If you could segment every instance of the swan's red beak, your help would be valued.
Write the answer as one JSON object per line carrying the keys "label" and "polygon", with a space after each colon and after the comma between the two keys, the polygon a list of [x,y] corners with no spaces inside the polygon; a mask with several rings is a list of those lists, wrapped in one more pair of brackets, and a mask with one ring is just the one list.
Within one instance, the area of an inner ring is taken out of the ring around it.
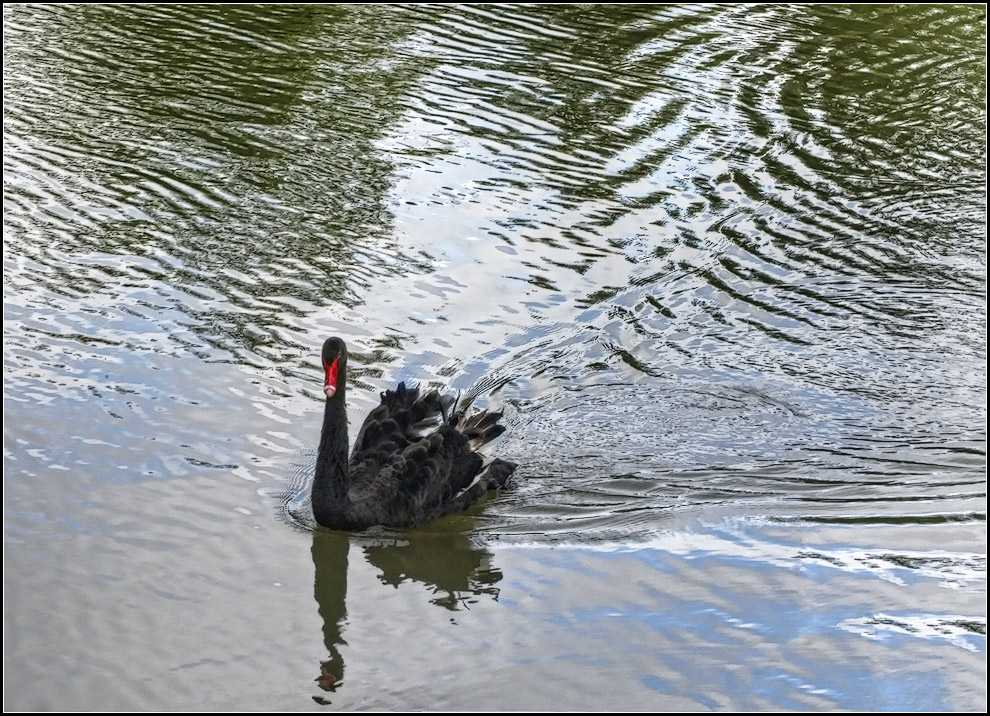
{"label": "swan's red beak", "polygon": [[324,388],[324,392],[327,398],[333,397],[337,391],[338,381],[338,359],[335,359],[331,364],[327,364],[324,360],[325,377]]}

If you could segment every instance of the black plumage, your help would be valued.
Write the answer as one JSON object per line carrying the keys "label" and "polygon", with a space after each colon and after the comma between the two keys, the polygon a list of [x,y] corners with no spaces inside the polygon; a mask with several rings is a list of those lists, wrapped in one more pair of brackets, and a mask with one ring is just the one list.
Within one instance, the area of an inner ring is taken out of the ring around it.
{"label": "black plumage", "polygon": [[327,398],[312,494],[313,513],[318,524],[335,529],[361,529],[375,525],[410,527],[428,523],[444,515],[465,509],[479,500],[488,490],[503,486],[517,465],[498,459],[487,461],[477,450],[504,432],[505,427],[497,423],[503,414],[484,411],[468,416],[465,410],[454,411],[455,398],[433,390],[425,394],[402,383],[382,394],[382,403],[369,414],[359,432],[349,459],[345,403],[347,354],[344,342],[337,337],[326,340],[322,353],[325,375],[324,390]]}

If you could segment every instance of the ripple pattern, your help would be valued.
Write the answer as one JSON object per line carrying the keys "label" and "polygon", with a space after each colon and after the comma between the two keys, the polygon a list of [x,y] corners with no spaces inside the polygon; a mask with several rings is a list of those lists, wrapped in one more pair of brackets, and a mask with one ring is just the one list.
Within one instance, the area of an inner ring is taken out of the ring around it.
{"label": "ripple pattern", "polygon": [[[242,580],[236,532],[262,561],[265,547],[243,535],[311,535],[303,499],[321,419],[317,349],[327,335],[342,335],[352,349],[351,421],[362,419],[382,390],[400,379],[445,387],[505,408],[510,428],[498,449],[521,465],[513,488],[437,529],[520,550],[548,547],[653,551],[750,575],[735,594],[753,593],[764,565],[787,583],[834,573],[871,596],[833,614],[828,633],[874,643],[942,643],[965,656],[985,647],[985,619],[971,600],[940,610],[937,594],[985,594],[986,440],[986,10],[976,5],[9,5],[4,6],[4,256],[5,534],[19,581],[15,596],[53,593],[56,572],[32,567],[70,562],[73,583],[101,574],[79,604],[103,602],[104,581],[159,604],[241,592],[199,580]],[[453,611],[484,590],[485,609],[497,607],[494,569],[483,579],[470,572],[489,557],[464,546],[466,572],[441,602]],[[852,702],[823,691],[810,700],[720,701],[685,692],[679,707],[850,708]],[[83,707],[132,710],[168,688],[145,683],[117,701],[79,701]],[[713,587],[697,587],[715,620],[741,630]],[[112,622],[78,629],[61,617],[46,644],[65,634],[118,634]],[[886,584],[924,592],[917,606],[886,607]],[[218,568],[206,577],[174,553],[188,539],[201,545],[187,553]],[[101,684],[113,683],[112,643],[90,665]],[[172,667],[217,669],[229,655],[216,647],[206,661]],[[347,573],[346,543],[326,548]],[[147,580],[125,566],[128,555],[149,566]],[[403,584],[405,565],[391,565],[385,583]],[[780,683],[812,688],[795,667]],[[65,708],[47,697],[14,708]],[[664,679],[644,674],[643,689],[663,691]],[[160,618],[154,628],[162,642],[178,643]],[[14,626],[17,648],[30,644],[30,629]],[[342,592],[331,569],[324,597]],[[972,708],[934,699],[930,708]],[[204,685],[223,678],[197,670]]]}

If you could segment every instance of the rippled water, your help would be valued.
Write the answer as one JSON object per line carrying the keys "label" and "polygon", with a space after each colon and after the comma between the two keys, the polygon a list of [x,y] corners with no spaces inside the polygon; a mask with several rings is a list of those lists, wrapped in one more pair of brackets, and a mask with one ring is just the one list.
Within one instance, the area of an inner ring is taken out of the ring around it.
{"label": "rippled water", "polygon": [[[5,709],[174,709],[726,709],[983,710],[986,706],[986,10],[984,6],[4,6],[4,629]],[[323,411],[318,349],[328,335],[344,336],[352,351],[351,424],[360,421],[384,388],[401,379],[451,387],[507,409],[500,454],[521,464],[512,486],[471,511],[418,531],[341,534],[311,529],[303,500]]]}

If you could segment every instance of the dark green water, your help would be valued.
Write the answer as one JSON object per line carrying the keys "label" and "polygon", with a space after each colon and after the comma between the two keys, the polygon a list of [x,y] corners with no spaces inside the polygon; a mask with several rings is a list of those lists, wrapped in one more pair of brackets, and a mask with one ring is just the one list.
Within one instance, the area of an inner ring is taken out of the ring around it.
{"label": "dark green water", "polygon": [[[986,6],[778,6],[40,6],[4,6],[4,708],[15,710],[783,710],[986,710]],[[337,534],[311,528],[304,497],[323,412],[318,348],[328,335],[344,336],[352,351],[351,429],[399,379],[479,393],[479,403],[505,407],[509,428],[497,451],[521,465],[511,487],[470,512],[417,531]]]}

